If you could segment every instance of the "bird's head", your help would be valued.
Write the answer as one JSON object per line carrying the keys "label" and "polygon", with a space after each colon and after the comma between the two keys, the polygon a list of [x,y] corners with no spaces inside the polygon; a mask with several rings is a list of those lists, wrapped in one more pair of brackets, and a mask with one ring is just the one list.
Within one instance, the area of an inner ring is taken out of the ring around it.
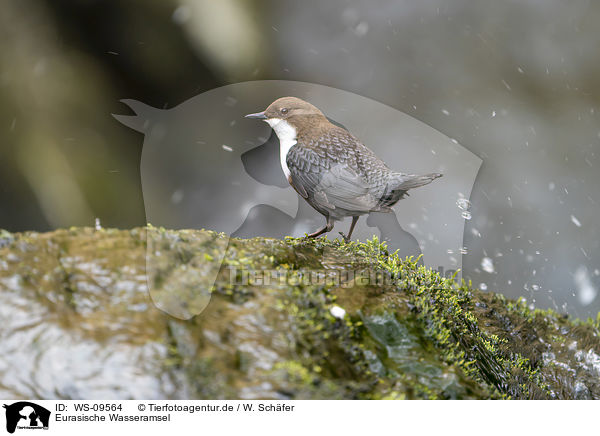
{"label": "bird's head", "polygon": [[305,101],[295,97],[283,97],[276,100],[272,103],[262,112],[245,115],[246,118],[257,119],[263,120],[269,124],[281,138],[280,133],[291,128],[297,131],[301,125],[313,123],[316,121],[328,121],[323,113],[315,106]]}

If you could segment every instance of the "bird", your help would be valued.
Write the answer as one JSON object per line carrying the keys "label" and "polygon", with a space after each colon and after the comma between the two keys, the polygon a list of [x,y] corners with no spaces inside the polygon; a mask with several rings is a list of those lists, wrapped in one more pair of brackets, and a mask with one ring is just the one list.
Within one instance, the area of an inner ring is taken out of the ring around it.
{"label": "bird", "polygon": [[347,234],[339,232],[345,242],[349,242],[359,217],[372,212],[392,212],[391,207],[407,195],[408,190],[423,186],[442,176],[441,172],[422,175],[406,174],[392,170],[357,138],[347,130],[330,122],[326,116],[314,105],[297,97],[282,97],[271,103],[264,111],[245,115],[245,118],[263,120],[275,131],[280,143],[280,164],[287,181],[301,197],[326,218],[326,226],[306,236],[313,239],[333,230],[334,223],[347,217],[353,217]]}

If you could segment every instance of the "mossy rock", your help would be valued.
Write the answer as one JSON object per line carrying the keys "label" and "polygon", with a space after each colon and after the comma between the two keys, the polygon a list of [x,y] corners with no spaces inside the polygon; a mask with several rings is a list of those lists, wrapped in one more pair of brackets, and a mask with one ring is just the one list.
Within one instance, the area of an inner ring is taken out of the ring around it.
{"label": "mossy rock", "polygon": [[191,269],[213,258],[204,241],[220,236],[204,230],[166,230],[151,227],[127,231],[80,228],[44,233],[11,234],[0,230],[0,305],[2,309],[0,395],[12,398],[176,398],[262,398],[429,399],[474,398],[551,399],[600,398],[600,345],[598,320],[579,321],[554,312],[531,309],[524,300],[516,301],[449,280],[409,259],[401,259],[376,240],[367,243],[297,239],[231,239],[207,308],[189,321],[174,318],[155,308],[148,293],[145,270],[147,232],[171,242],[161,248],[178,253],[180,241],[185,241],[186,261]]}

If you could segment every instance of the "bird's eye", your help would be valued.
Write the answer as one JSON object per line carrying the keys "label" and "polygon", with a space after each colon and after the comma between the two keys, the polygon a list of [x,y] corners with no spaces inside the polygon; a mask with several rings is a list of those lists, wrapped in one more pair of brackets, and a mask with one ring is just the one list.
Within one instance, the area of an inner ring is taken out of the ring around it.
{"label": "bird's eye", "polygon": [[286,114],[288,113],[288,108],[282,108],[281,111],[281,113],[285,115]]}

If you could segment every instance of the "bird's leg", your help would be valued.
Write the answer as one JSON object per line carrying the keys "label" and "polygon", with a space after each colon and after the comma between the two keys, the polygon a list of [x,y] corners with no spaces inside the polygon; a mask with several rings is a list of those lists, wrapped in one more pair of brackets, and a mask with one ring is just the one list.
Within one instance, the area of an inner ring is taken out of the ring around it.
{"label": "bird's leg", "polygon": [[359,218],[359,216],[353,216],[350,228],[348,232],[348,235],[345,235],[341,232],[338,233],[343,237],[345,242],[347,243],[350,242],[352,233],[357,222]]}
{"label": "bird's leg", "polygon": [[315,238],[323,234],[324,233],[329,232],[333,229],[334,225],[334,221],[329,217],[327,217],[327,223],[325,227],[313,233],[307,235],[307,238]]}

